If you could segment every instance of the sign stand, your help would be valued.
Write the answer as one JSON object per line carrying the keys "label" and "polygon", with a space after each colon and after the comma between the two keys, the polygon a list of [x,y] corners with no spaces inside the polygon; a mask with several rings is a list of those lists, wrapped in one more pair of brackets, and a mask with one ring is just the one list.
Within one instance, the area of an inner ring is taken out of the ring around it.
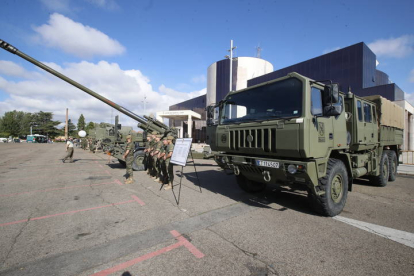
{"label": "sign stand", "polygon": [[[177,139],[175,145],[172,157],[170,162],[181,166],[181,170],[179,187],[178,198],[176,195],[174,191],[174,184],[172,188],[172,189],[177,205],[179,205],[181,192],[182,180],[184,174],[183,173],[183,169],[186,165],[188,163],[193,163],[193,165],[195,172],[198,184],[200,191],[201,194],[202,192],[201,187],[192,152],[190,151],[192,142],[192,138],[183,138],[181,139]],[[190,155],[192,160],[188,162],[187,160]]]}

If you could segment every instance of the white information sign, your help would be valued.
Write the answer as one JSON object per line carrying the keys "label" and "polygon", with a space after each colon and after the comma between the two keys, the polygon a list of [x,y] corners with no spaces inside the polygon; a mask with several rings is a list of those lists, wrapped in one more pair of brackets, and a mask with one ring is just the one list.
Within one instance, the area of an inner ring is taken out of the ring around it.
{"label": "white information sign", "polygon": [[186,166],[187,160],[192,143],[192,138],[177,138],[175,142],[173,153],[170,162],[181,166]]}

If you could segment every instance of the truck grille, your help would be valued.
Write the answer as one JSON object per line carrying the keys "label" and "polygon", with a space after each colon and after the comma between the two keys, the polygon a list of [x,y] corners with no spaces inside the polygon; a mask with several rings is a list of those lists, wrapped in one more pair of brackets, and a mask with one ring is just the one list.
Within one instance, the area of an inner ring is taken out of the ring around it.
{"label": "truck grille", "polygon": [[276,128],[266,128],[262,129],[237,130],[230,130],[230,139],[229,144],[231,150],[247,149],[260,149],[266,152],[271,152],[276,153]]}

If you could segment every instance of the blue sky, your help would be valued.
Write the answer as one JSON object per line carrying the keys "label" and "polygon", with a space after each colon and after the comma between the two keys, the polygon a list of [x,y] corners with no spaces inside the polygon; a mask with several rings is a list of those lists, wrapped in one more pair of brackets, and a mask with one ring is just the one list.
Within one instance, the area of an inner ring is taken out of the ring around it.
{"label": "blue sky", "polygon": [[[207,67],[216,61],[223,59],[231,38],[237,47],[236,56],[254,56],[258,45],[262,48],[262,57],[270,62],[278,69],[321,55],[328,51],[348,46],[362,41],[373,48],[380,63],[378,69],[383,71],[408,94],[407,98],[413,103],[414,83],[414,1],[407,1],[232,1],[159,1],[143,0],[139,1],[91,0],[36,0],[16,1],[2,0],[0,12],[1,38],[24,52],[63,71],[74,79],[132,110],[139,114],[143,113],[143,98],[147,97],[147,113],[159,110],[167,110],[169,105],[205,93]],[[36,112],[36,108],[45,111],[52,111],[60,121],[67,106],[71,111],[71,117],[75,122],[82,112],[88,121],[108,121],[110,117],[109,109],[82,93],[48,76],[25,61],[5,51],[0,51],[0,115],[12,109]],[[135,84],[123,79],[124,73],[134,79]]]}

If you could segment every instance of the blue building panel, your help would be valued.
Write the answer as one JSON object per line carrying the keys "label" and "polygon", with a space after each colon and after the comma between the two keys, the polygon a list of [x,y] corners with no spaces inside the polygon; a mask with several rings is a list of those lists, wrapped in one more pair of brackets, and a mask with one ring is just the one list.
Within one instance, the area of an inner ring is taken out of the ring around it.
{"label": "blue building panel", "polygon": [[390,84],[388,75],[383,72],[376,69],[376,56],[365,43],[361,42],[339,50],[308,60],[270,73],[250,80],[248,82],[248,87],[279,78],[287,75],[288,73],[295,72],[316,80],[331,80],[338,83],[341,91],[348,91],[348,86],[356,94],[361,96],[374,95],[381,95],[392,101],[404,99],[404,93],[396,84]]}

